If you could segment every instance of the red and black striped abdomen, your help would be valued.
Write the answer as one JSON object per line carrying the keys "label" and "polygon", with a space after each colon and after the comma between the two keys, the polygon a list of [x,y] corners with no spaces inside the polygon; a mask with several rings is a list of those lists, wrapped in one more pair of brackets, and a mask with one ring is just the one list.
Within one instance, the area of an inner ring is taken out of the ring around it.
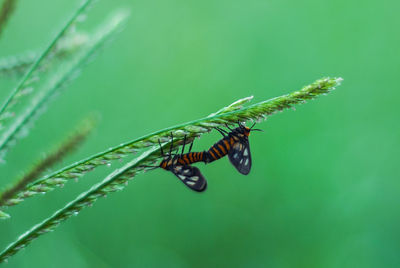
{"label": "red and black striped abdomen", "polygon": [[205,162],[205,157],[207,153],[205,152],[191,152],[184,154],[180,155],[176,155],[167,159],[165,159],[160,163],[160,167],[166,170],[170,170],[171,168],[172,167],[178,164],[179,165],[188,165],[199,162]]}
{"label": "red and black striped abdomen", "polygon": [[226,136],[222,139],[216,143],[206,152],[207,156],[205,160],[206,163],[210,163],[223,157],[228,154],[232,146],[238,139],[236,136],[231,134],[231,135]]}
{"label": "red and black striped abdomen", "polygon": [[189,165],[198,162],[203,162],[205,161],[204,156],[205,158],[205,152],[191,152],[189,153],[183,154],[179,156],[178,161],[180,164],[184,164]]}

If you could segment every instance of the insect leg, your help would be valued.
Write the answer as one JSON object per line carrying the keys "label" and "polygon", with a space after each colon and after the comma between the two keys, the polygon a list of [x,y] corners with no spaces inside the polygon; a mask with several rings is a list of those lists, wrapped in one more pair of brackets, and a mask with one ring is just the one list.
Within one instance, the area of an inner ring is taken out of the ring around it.
{"label": "insect leg", "polygon": [[184,153],[185,143],[186,145],[186,136],[185,134],[182,148],[181,155]]}
{"label": "insect leg", "polygon": [[226,122],[225,125],[230,131],[232,131],[234,130],[230,128]]}
{"label": "insect leg", "polygon": [[151,166],[147,165],[143,165],[140,167],[151,168],[148,170],[152,170],[158,168],[160,167],[158,166]]}
{"label": "insect leg", "polygon": [[169,155],[171,155],[173,147],[173,134],[171,131],[170,135],[171,133],[171,147],[170,145]]}
{"label": "insect leg", "polygon": [[226,135],[224,134],[228,133],[222,129],[221,129],[217,127],[214,128],[219,132],[225,137]]}
{"label": "insect leg", "polygon": [[163,156],[165,156],[163,150],[162,146],[161,145],[160,139],[158,139],[158,141],[160,148],[161,156],[165,157]]}
{"label": "insect leg", "polygon": [[194,141],[190,144],[189,150],[189,154],[191,152]]}

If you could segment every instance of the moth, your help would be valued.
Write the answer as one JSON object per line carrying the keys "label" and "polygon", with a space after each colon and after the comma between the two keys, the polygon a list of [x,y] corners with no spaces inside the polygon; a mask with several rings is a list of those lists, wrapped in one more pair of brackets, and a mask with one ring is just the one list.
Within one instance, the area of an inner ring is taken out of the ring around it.
{"label": "moth", "polygon": [[249,137],[251,131],[263,131],[259,129],[253,129],[255,123],[250,128],[238,122],[238,127],[234,129],[230,129],[228,125],[225,126],[231,131],[229,132],[218,127],[216,128],[224,137],[212,146],[211,146],[209,150],[205,152],[205,156],[203,160],[206,163],[210,163],[223,157],[226,155],[228,155],[230,161],[235,168],[242,174],[246,175],[250,172],[252,164],[249,141],[248,137]]}
{"label": "moth", "polygon": [[168,154],[164,154],[163,150],[159,141],[161,153],[163,159],[159,165],[159,167],[171,172],[183,182],[186,186],[192,190],[199,192],[206,190],[207,186],[207,182],[206,180],[198,168],[190,165],[190,164],[201,161],[203,158],[204,152],[191,152],[193,141],[191,144],[188,153],[184,153],[184,151],[186,140],[186,135],[184,141],[184,145],[182,146],[182,150],[180,154],[172,154],[173,140],[171,142],[171,146]]}

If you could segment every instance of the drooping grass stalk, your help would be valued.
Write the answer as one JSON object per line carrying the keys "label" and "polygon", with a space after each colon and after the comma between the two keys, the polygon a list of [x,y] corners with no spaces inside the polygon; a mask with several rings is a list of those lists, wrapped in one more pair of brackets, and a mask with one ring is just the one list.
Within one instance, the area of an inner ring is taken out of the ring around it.
{"label": "drooping grass stalk", "polygon": [[[0,208],[6,204],[8,200],[25,188],[27,185],[39,177],[44,171],[63,159],[66,156],[75,150],[86,138],[94,127],[94,121],[91,119],[86,119],[84,122],[79,124],[77,128],[72,135],[71,135],[53,151],[31,168],[32,169],[19,179],[18,179],[16,183],[8,189],[0,194]],[[0,219],[9,217],[3,217],[0,210]],[[30,194],[26,192],[26,194]]]}
{"label": "drooping grass stalk", "polygon": [[51,98],[57,90],[61,89],[65,84],[73,78],[76,78],[77,73],[91,57],[96,52],[112,37],[120,30],[128,15],[126,11],[117,13],[94,33],[90,37],[86,45],[80,49],[66,61],[64,61],[62,65],[47,82],[41,86],[45,89],[38,90],[39,93],[37,97],[32,100],[28,107],[24,109],[23,113],[15,117],[19,120],[13,123],[0,137],[0,151],[4,153],[8,148],[10,141],[16,138],[18,132],[22,130],[30,120],[34,120],[38,113]]}
{"label": "drooping grass stalk", "polygon": [[[226,123],[235,123],[238,121],[263,119],[268,115],[313,98],[319,95],[327,93],[340,83],[340,78],[332,79],[326,78],[317,81],[299,91],[256,104],[243,108],[240,107],[241,104],[250,100],[251,98],[242,99],[231,105],[222,109],[206,118],[194,121],[175,127],[169,128],[149,135],[128,144],[141,142],[142,148],[152,147],[144,152],[141,156],[131,161],[123,167],[114,171],[100,183],[95,185],[88,191],[83,193],[74,200],[45,220],[22,235],[14,242],[7,247],[0,255],[0,262],[6,261],[10,257],[26,246],[41,235],[51,231],[63,221],[78,213],[85,207],[91,206],[99,197],[105,196],[111,192],[122,190],[130,179],[137,174],[149,169],[146,165],[152,164],[160,158],[160,152],[159,147],[154,145],[158,139],[166,139],[165,134],[172,132],[177,140],[182,141],[182,135],[189,135],[190,138],[201,134],[213,127],[222,125]],[[109,152],[115,152],[115,148],[102,154],[102,160],[109,161],[111,158],[104,158]],[[41,180],[42,183],[46,183],[50,180],[47,176],[47,179]],[[166,141],[163,146],[169,145]],[[121,145],[119,149],[125,147]],[[78,163],[75,167],[79,167]]]}
{"label": "drooping grass stalk", "polygon": [[[37,69],[42,62],[49,56],[59,40],[67,33],[77,20],[78,17],[83,14],[83,13],[92,1],[93,0],[85,0],[81,5],[74,13],[70,19],[69,19],[43,52],[36,60],[23,77],[18,84],[11,93],[2,106],[0,106],[0,123],[3,124],[4,119],[8,119],[14,115],[11,111],[7,111],[12,104],[16,102],[16,98],[18,98],[18,92],[19,92],[28,86],[33,86],[29,83],[37,79],[32,79]],[[2,145],[1,140],[0,145]],[[14,120],[17,121],[17,119]]]}
{"label": "drooping grass stalk", "polygon": [[[267,116],[314,98],[328,93],[341,83],[342,78],[322,78],[298,91],[242,108],[242,104],[251,100],[251,97],[242,99],[229,106],[222,109],[216,113],[204,118],[161,130],[134,140],[109,149],[72,164],[60,170],[50,174],[38,180],[31,184],[23,191],[8,201],[7,205],[12,206],[20,203],[27,197],[25,192],[29,192],[29,197],[52,190],[56,187],[64,185],[68,180],[77,178],[92,170],[98,166],[110,163],[110,161],[126,156],[157,144],[159,139],[163,142],[169,141],[171,132],[173,133],[174,141],[182,141],[185,135],[189,138],[193,138],[209,131],[215,127],[220,126],[224,127],[227,124],[235,124],[239,121],[254,120],[258,121],[266,118]],[[37,191],[38,188],[43,190]]]}
{"label": "drooping grass stalk", "polygon": [[[26,53],[22,55],[11,56],[0,59],[0,76],[5,77],[18,77],[24,74],[27,70],[34,62],[38,56],[37,53],[31,53]],[[78,49],[88,42],[88,35],[84,33],[75,32],[67,35],[56,43],[53,54],[54,59],[59,60],[67,57],[74,53]],[[45,70],[49,68],[40,67],[40,66],[36,68],[40,72],[47,71]],[[47,63],[46,67],[50,67],[52,65]]]}
{"label": "drooping grass stalk", "polygon": [[0,36],[4,30],[5,27],[7,22],[15,8],[16,2],[16,0],[5,0],[3,3],[3,4],[0,11]]}
{"label": "drooping grass stalk", "polygon": [[109,194],[109,193],[121,190],[127,185],[128,181],[133,178],[136,174],[144,171],[144,169],[139,166],[151,163],[155,157],[159,157],[159,147],[157,146],[146,151],[139,157],[128,163],[123,167],[114,171],[101,182],[92,187],[89,191],[83,193],[74,200],[61,209],[56,212],[50,217],[38,224],[22,235],[18,237],[18,239],[7,247],[4,251],[0,253],[0,263],[5,261],[10,257],[15,254],[41,235],[49,232],[53,230],[62,222],[74,215],[76,215],[84,208],[92,205],[96,200]]}

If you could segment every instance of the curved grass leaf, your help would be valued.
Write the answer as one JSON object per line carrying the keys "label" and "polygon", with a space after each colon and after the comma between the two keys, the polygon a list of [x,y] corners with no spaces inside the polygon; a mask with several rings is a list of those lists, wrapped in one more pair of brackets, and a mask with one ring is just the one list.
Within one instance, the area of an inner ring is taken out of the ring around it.
{"label": "curved grass leaf", "polygon": [[120,30],[127,17],[127,12],[120,12],[116,14],[95,32],[94,34],[90,35],[88,42],[72,56],[59,67],[41,87],[37,95],[32,99],[30,103],[16,119],[17,119],[0,137],[0,152],[4,154],[9,147],[18,136],[19,133],[25,133],[29,122],[35,119],[43,109],[45,105],[51,98],[57,90],[61,89],[68,82],[72,80],[84,65],[93,55],[100,48],[112,37]]}
{"label": "curved grass leaf", "polygon": [[139,151],[152,146],[157,145],[158,141],[165,142],[169,141],[171,132],[173,133],[174,141],[182,141],[185,134],[190,139],[197,137],[204,133],[208,132],[215,127],[227,124],[235,124],[239,121],[253,120],[258,121],[264,119],[268,116],[277,112],[291,107],[296,104],[304,103],[306,101],[328,93],[341,83],[342,78],[322,78],[298,91],[245,107],[241,107],[242,104],[250,100],[250,98],[242,99],[212,115],[204,118],[179,125],[161,130],[134,140],[112,148],[72,164],[41,179],[31,184],[23,191],[8,201],[6,205],[11,206],[22,202],[25,198],[49,191],[57,187],[64,185],[68,180],[77,178],[92,170],[98,166],[111,163],[111,161]]}

